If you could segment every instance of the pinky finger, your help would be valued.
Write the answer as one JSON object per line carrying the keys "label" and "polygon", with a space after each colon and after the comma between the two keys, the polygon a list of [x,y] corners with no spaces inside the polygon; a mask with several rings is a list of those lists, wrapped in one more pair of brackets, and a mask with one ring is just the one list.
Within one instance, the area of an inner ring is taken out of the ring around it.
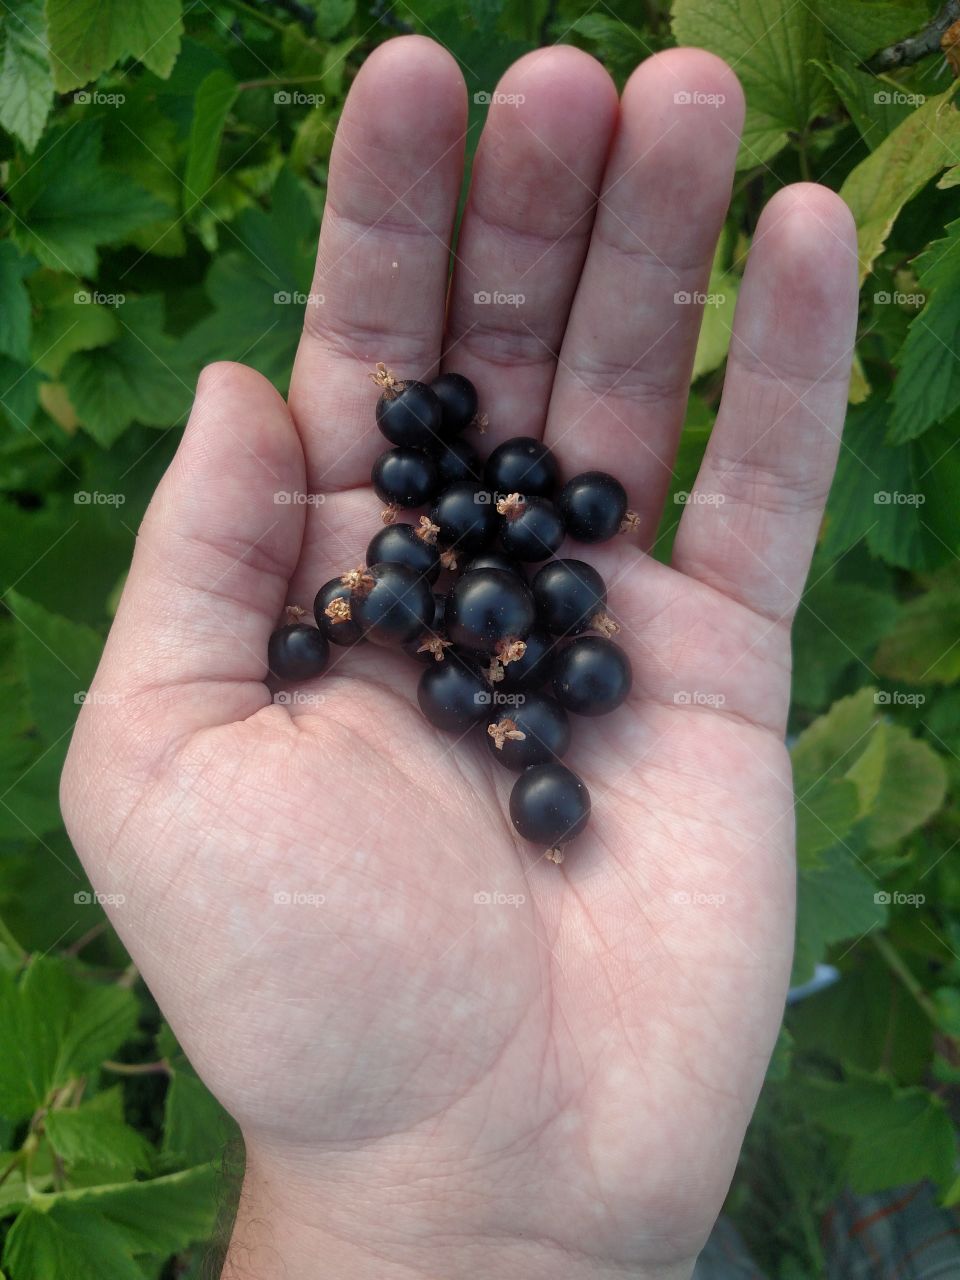
{"label": "pinky finger", "polygon": [[847,206],[830,190],[813,184],[797,184],[776,194],[759,220],[738,302],[721,407],[697,481],[696,498],[684,511],[674,548],[674,566],[772,620],[790,622],[802,591],[834,470],[845,413],[857,314],[857,250],[855,226]]}

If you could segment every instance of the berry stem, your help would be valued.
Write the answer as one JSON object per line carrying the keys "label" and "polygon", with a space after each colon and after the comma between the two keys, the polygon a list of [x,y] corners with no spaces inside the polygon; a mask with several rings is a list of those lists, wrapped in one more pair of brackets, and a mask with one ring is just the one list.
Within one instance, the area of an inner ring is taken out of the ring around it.
{"label": "berry stem", "polygon": [[419,526],[416,530],[416,536],[429,545],[435,545],[437,537],[440,531],[440,527],[432,522],[428,516],[421,516],[419,519]]}
{"label": "berry stem", "polygon": [[503,667],[512,662],[520,660],[526,652],[526,642],[518,639],[506,639],[498,643],[496,650],[496,655]]}
{"label": "berry stem", "polygon": [[306,612],[304,608],[295,604],[285,606],[285,614],[290,624],[295,624],[299,622],[302,617],[304,617]]}
{"label": "berry stem", "polygon": [[605,637],[609,638],[617,634],[621,631],[621,625],[602,610],[590,619],[590,627],[598,632]]}
{"label": "berry stem", "polygon": [[628,510],[625,515],[620,525],[619,530],[620,533],[631,533],[637,531],[640,526],[640,516],[636,511]]}
{"label": "berry stem", "polygon": [[394,399],[399,395],[403,388],[402,382],[398,381],[383,362],[378,362],[375,371],[369,375],[374,382],[388,399]]}
{"label": "berry stem", "polygon": [[395,522],[400,510],[399,505],[392,503],[386,506],[381,512],[380,518],[384,525],[390,525]]}
{"label": "berry stem", "polygon": [[564,852],[562,846],[556,846],[547,850],[544,855],[546,859],[558,865],[562,863],[564,859]]}

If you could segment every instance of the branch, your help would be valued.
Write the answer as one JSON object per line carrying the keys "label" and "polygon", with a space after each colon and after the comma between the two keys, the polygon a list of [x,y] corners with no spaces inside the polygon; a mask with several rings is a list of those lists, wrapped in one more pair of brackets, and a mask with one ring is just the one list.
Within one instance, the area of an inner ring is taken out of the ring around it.
{"label": "branch", "polygon": [[950,27],[960,19],[960,0],[947,0],[935,17],[918,32],[878,51],[862,64],[864,69],[876,75],[901,67],[911,65],[942,49],[942,39]]}

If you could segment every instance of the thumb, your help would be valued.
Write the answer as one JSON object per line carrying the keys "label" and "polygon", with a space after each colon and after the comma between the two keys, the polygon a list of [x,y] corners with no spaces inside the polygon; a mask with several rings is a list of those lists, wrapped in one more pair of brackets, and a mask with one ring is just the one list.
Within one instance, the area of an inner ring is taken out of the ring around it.
{"label": "thumb", "polygon": [[96,679],[98,686],[148,704],[143,710],[176,711],[177,733],[250,715],[269,698],[264,686],[267,640],[283,608],[289,580],[300,556],[305,506],[289,498],[304,489],[304,462],[299,437],[283,398],[265,378],[247,366],[226,362],[207,366],[200,376],[194,405],[179,448],[147,510],[122,598]]}

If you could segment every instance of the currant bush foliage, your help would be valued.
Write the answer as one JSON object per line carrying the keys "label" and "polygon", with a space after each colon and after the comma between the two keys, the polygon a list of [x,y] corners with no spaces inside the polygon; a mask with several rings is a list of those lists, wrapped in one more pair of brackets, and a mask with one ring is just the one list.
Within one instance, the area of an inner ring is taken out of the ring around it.
{"label": "currant bush foliage", "polygon": [[[285,390],[309,283],[332,136],[351,76],[373,45],[405,29],[432,35],[455,51],[469,84],[471,150],[499,75],[517,55],[546,42],[570,40],[602,59],[619,84],[648,54],[676,42],[703,45],[733,62],[749,103],[730,216],[716,257],[671,498],[691,490],[718,403],[732,313],[751,235],[763,202],[783,183],[809,177],[841,191],[859,230],[861,317],[844,446],[796,631],[791,739],[797,784],[799,899],[794,979],[802,984],[824,960],[840,969],[839,983],[789,1010],[728,1205],[773,1277],[819,1273],[817,1216],[843,1184],[864,1191],[929,1177],[947,1202],[960,1201],[954,1119],[960,1075],[960,816],[953,799],[960,773],[960,265],[960,112],[941,56],[877,79],[861,69],[871,52],[922,27],[936,6],[921,0],[675,0],[673,5],[627,0],[588,9],[584,0],[423,0],[414,7],[339,0],[300,4],[250,0],[183,6],[180,0],[8,0],[0,29],[0,551],[8,584],[0,633],[0,1225],[3,1273],[13,1280],[198,1276],[227,1188],[219,1170],[233,1131],[177,1047],[92,894],[60,823],[56,786],[72,722],[93,673],[149,493],[173,453],[201,364],[222,357],[248,361]],[[669,501],[656,552],[667,559],[682,503]]]}

